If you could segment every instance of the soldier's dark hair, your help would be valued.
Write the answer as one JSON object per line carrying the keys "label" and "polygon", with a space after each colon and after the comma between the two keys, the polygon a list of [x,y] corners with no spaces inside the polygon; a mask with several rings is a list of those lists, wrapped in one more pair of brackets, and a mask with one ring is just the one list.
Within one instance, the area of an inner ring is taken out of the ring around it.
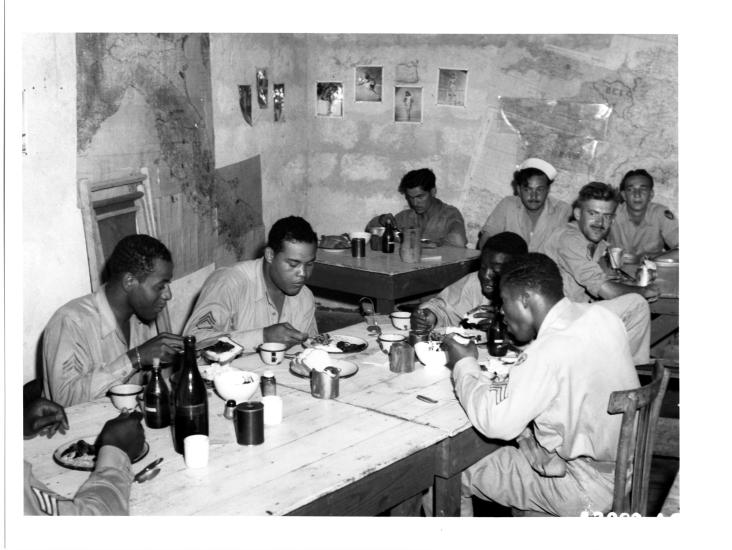
{"label": "soldier's dark hair", "polygon": [[267,245],[273,250],[275,254],[279,252],[283,249],[285,241],[310,243],[317,244],[318,239],[310,224],[306,220],[301,217],[295,216],[290,216],[281,219],[274,223],[269,231]]}
{"label": "soldier's dark hair", "polygon": [[127,272],[140,279],[143,279],[153,272],[155,259],[172,262],[171,254],[167,247],[160,241],[146,234],[136,234],[126,236],[117,243],[106,264],[104,280],[115,280]]}
{"label": "soldier's dark hair", "polygon": [[514,171],[513,178],[511,183],[514,195],[518,195],[519,187],[528,185],[529,178],[534,177],[542,177],[546,179],[547,186],[551,185],[553,181],[541,169],[530,167]]}
{"label": "soldier's dark hair", "polygon": [[407,172],[402,178],[398,190],[401,193],[405,193],[407,189],[411,189],[416,187],[420,187],[425,191],[429,192],[436,187],[436,178],[434,172],[427,167]]}
{"label": "soldier's dark hair", "polygon": [[650,185],[650,189],[653,189],[654,182],[652,175],[644,169],[629,170],[623,177],[620,184],[620,191],[625,191],[626,182],[629,178],[638,176],[643,177],[647,179]]}
{"label": "soldier's dark hair", "polygon": [[549,257],[540,253],[534,252],[515,257],[504,266],[500,280],[500,288],[512,291],[522,292],[526,290],[531,290],[550,299],[558,301],[564,297],[562,276],[556,263]]}
{"label": "soldier's dark hair", "polygon": [[583,186],[580,190],[577,197],[572,206],[574,208],[579,207],[588,200],[593,200],[612,201],[619,204],[619,198],[618,191],[610,185],[602,182],[594,181]]}
{"label": "soldier's dark hair", "polygon": [[526,242],[521,236],[512,232],[502,232],[488,238],[482,247],[482,252],[489,250],[496,253],[501,253],[513,256],[529,253]]}

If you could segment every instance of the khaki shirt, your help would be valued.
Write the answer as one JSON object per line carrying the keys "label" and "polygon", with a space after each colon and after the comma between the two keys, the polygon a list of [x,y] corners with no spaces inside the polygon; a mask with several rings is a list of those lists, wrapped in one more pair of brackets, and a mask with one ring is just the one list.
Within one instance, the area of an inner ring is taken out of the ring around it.
{"label": "khaki shirt", "polygon": [[194,335],[199,340],[228,333],[232,339],[249,351],[255,350],[263,341],[263,329],[274,324],[289,322],[295,329],[313,336],[318,334],[315,316],[315,304],[312,292],[305,286],[296,296],[285,296],[281,315],[267,293],[262,264],[264,259],[242,261],[232,266],[216,269],[205,281],[193,311],[183,331],[187,335]]}
{"label": "khaki shirt", "polygon": [[576,222],[571,222],[555,230],[544,242],[538,252],[544,253],[557,263],[562,275],[564,292],[565,296],[574,302],[587,302],[594,298],[598,298],[601,286],[610,279],[598,262],[605,253],[607,248],[607,243],[603,240],[595,246],[594,254],[590,252],[592,243],[582,234]]}
{"label": "khaki shirt", "polygon": [[601,307],[574,303],[565,298],[552,307],[545,318],[535,339],[524,351],[510,370],[507,383],[492,382],[487,373],[481,371],[477,360],[471,357],[458,360],[453,373],[456,395],[475,428],[488,437],[509,440],[517,437],[532,423],[535,439],[547,453],[554,453],[566,462],[583,456],[609,463],[615,460],[622,415],[608,415],[607,408],[610,394],[614,391],[632,389],[640,385],[632,360],[624,327],[618,317]]}
{"label": "khaki shirt", "polygon": [[644,218],[639,225],[635,225],[630,219],[626,203],[618,206],[609,237],[609,242],[616,246],[623,248],[626,252],[639,255],[648,254],[655,254],[664,250],[664,245],[670,249],[677,248],[679,244],[679,237],[678,232],[679,228],[678,219],[669,209],[659,203],[650,203]]}
{"label": "khaki shirt", "polygon": [[33,475],[30,464],[24,461],[24,515],[128,515],[130,490],[133,477],[128,456],[121,449],[106,444],[99,451],[94,471],[72,499],[65,498],[50,490]]}
{"label": "khaki shirt", "polygon": [[532,228],[532,222],[526,209],[518,196],[510,196],[502,199],[489,216],[481,229],[482,235],[491,236],[506,231],[516,233],[526,241],[530,252],[538,251],[544,242],[555,229],[563,226],[568,222],[571,215],[571,207],[563,201],[548,197],[537,221],[536,226]]}
{"label": "khaki shirt", "polygon": [[[419,228],[421,238],[428,239],[440,245],[458,245],[457,237],[461,237],[463,242],[467,242],[464,218],[458,209],[441,201],[441,200],[433,196],[431,208],[423,214],[419,215],[410,208],[402,211],[395,215],[397,225],[400,229],[413,227]],[[367,224],[366,232],[372,227],[379,226],[378,215]]]}
{"label": "khaki shirt", "polygon": [[[65,407],[103,397],[109,388],[120,383],[134,371],[126,351],[142,344],[158,334],[155,324],[146,324],[133,314],[130,320],[130,343],[126,342],[106,297],[104,285],[94,293],[71,301],[60,308],[52,317],[43,334],[44,393],[46,397]],[[139,372],[130,379],[129,383],[140,383],[141,376]]]}
{"label": "khaki shirt", "polygon": [[457,326],[461,321],[467,312],[481,305],[489,305],[490,301],[483,295],[481,285],[477,273],[470,273],[444,289],[435,297],[423,303],[418,307],[428,309],[434,313],[437,319],[436,327],[451,326]]}

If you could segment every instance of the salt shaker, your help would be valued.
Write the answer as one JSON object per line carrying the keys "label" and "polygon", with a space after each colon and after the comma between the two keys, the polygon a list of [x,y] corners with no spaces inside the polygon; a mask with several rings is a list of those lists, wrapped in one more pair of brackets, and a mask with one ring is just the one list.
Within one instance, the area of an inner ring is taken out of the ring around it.
{"label": "salt shaker", "polygon": [[234,416],[234,411],[236,407],[236,402],[233,400],[227,400],[225,406],[223,416],[229,420],[233,420]]}
{"label": "salt shaker", "polygon": [[260,381],[261,396],[276,395],[276,380],[273,371],[268,370],[263,372]]}

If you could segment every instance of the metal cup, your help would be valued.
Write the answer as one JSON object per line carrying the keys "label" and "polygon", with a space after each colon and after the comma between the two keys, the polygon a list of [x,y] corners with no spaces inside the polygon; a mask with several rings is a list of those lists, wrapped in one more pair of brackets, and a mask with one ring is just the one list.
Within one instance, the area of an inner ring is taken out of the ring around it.
{"label": "metal cup", "polygon": [[610,261],[611,267],[614,269],[618,269],[623,266],[623,249],[619,247],[613,247],[608,249],[608,253]]}
{"label": "metal cup", "polygon": [[408,342],[412,347],[418,342],[425,341],[429,340],[430,331],[426,329],[414,329],[409,332]]}
{"label": "metal cup", "polygon": [[389,353],[389,364],[391,372],[400,373],[408,373],[414,371],[414,348],[405,342],[396,342],[391,345]]}
{"label": "metal cup", "polygon": [[238,444],[243,445],[257,445],[264,442],[264,421],[263,404],[260,402],[244,402],[237,405],[234,411],[234,419],[235,433]]}
{"label": "metal cup", "polygon": [[323,399],[333,399],[339,397],[339,369],[330,366],[320,371],[313,369],[310,372],[310,379],[311,395],[316,398]]}
{"label": "metal cup", "polygon": [[353,238],[351,241],[351,249],[352,257],[365,257],[365,251],[366,243],[365,238]]}

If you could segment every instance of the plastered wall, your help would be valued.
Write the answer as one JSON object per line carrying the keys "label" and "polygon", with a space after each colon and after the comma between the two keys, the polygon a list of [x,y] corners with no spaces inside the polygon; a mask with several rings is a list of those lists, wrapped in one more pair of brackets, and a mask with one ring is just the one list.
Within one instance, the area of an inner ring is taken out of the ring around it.
{"label": "plastered wall", "polygon": [[[437,177],[437,194],[441,199],[460,208],[466,220],[471,243],[488,215],[502,197],[511,194],[511,173],[526,156],[538,155],[555,136],[518,135],[503,124],[499,97],[530,98],[610,105],[613,111],[603,137],[597,145],[593,162],[576,162],[569,157],[578,151],[558,144],[556,153],[568,159],[546,158],[560,169],[551,194],[571,203],[581,185],[595,179],[618,185],[624,172],[644,166],[656,176],[656,199],[677,211],[678,193],[677,138],[677,58],[675,37],[584,36],[370,35],[307,35],[307,66],[309,123],[307,215],[323,234],[361,229],[374,214],[407,208],[404,199],[395,191],[404,172],[424,166],[432,168]],[[468,69],[466,107],[436,105],[438,68]],[[423,87],[423,120],[422,124],[393,123],[394,88],[396,84]],[[344,82],[344,118],[319,118],[314,116],[314,82],[319,80]],[[357,64],[383,66],[383,102],[358,104],[354,99],[354,68]],[[560,115],[544,111],[526,116],[547,116],[554,124],[582,127],[582,121],[563,121]]]}

